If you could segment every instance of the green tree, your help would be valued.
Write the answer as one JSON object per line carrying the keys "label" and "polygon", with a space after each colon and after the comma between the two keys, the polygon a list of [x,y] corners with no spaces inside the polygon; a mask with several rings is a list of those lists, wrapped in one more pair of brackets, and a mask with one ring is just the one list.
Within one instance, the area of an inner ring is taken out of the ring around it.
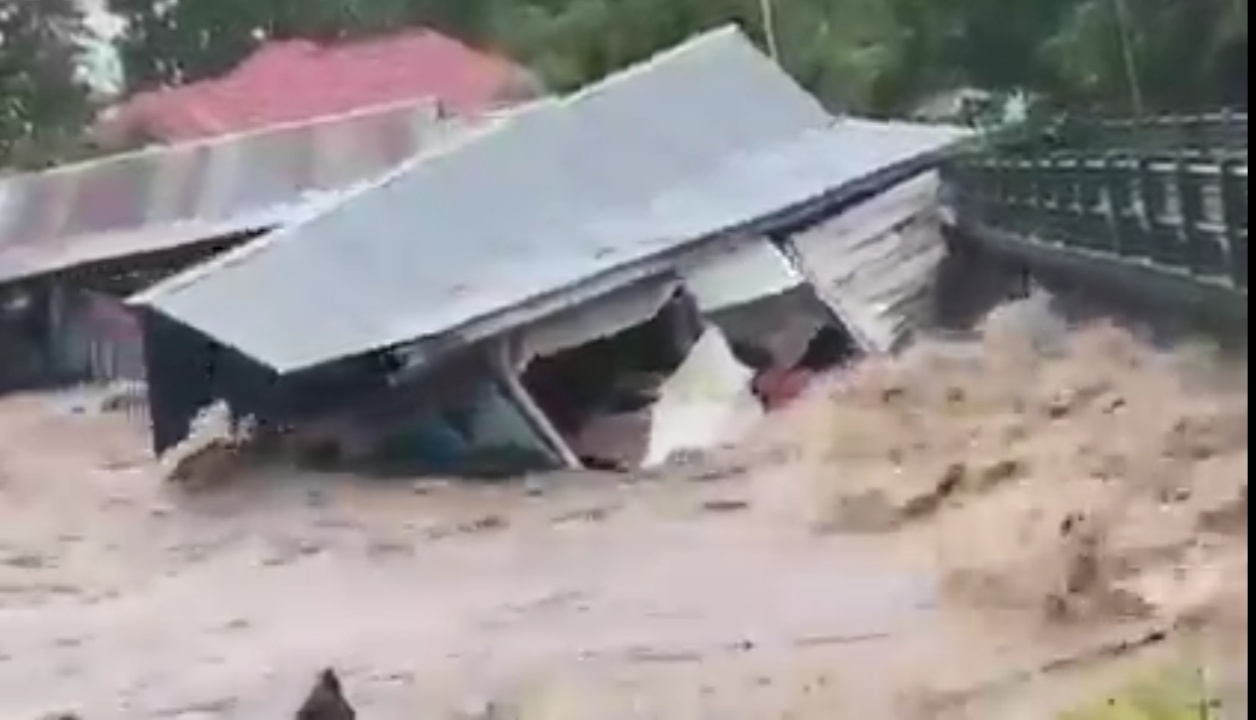
{"label": "green tree", "polygon": [[740,22],[758,38],[757,0],[572,0],[560,2],[542,0],[537,2],[502,3],[495,15],[494,34],[505,48],[540,72],[551,88],[558,90],[573,89],[680,42],[694,33],[727,22]]}
{"label": "green tree", "polygon": [[[783,66],[835,109],[873,115],[899,115],[935,94],[969,87],[999,92],[1024,90],[1073,106],[1128,108],[1139,91],[1153,108],[1176,109],[1246,103],[1246,0],[773,0],[776,43]],[[539,72],[551,88],[562,91],[581,86],[713,26],[734,21],[765,47],[762,0],[165,0],[110,0],[111,7],[129,21],[121,49],[131,88],[191,81],[223,73],[249,54],[263,39],[301,37],[337,40],[418,25],[429,26],[508,53]]]}
{"label": "green tree", "polygon": [[79,76],[80,43],[85,31],[82,14],[73,0],[0,0],[0,166],[37,167],[82,153],[81,130],[92,114],[89,89]]}
{"label": "green tree", "polygon": [[1072,104],[1094,105],[1118,111],[1129,111],[1138,99],[1150,110],[1181,110],[1207,108],[1223,104],[1246,104],[1247,31],[1246,0],[1082,0],[1075,2],[1056,33],[1042,43],[1044,57],[1055,66],[1064,82],[1060,93]]}

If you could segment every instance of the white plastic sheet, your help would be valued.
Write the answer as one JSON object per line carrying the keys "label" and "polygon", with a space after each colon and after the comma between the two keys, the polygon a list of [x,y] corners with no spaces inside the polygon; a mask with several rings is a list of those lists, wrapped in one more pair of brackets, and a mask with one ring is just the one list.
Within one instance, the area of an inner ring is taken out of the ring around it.
{"label": "white plastic sheet", "polygon": [[643,467],[656,467],[679,451],[707,449],[734,442],[758,422],[763,415],[763,411],[750,386],[753,371],[739,363],[734,356],[722,332],[714,326],[709,326],[679,368],[662,386],[660,399],[653,408],[649,439]]}

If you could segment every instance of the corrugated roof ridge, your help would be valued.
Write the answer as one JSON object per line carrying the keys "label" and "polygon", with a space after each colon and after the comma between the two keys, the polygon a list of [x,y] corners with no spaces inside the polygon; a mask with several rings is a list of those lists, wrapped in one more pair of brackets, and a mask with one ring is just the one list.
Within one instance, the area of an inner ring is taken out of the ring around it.
{"label": "corrugated roof ridge", "polygon": [[[483,126],[473,126],[450,140],[421,153],[392,171],[338,198],[304,218],[306,222],[331,211],[364,193],[384,187],[408,173],[420,164],[436,162],[458,150],[502,130],[510,122],[522,116],[538,112],[551,112],[575,105],[604,90],[681,55],[709,46],[730,36],[746,37],[735,24],[727,24],[695,36],[677,45],[661,51],[641,62],[611,74],[591,85],[559,98],[542,99]],[[137,306],[150,305],[160,297],[172,295],[196,284],[218,270],[238,263],[276,245],[299,228],[296,224],[275,231],[166,279],[127,299],[128,304]]]}

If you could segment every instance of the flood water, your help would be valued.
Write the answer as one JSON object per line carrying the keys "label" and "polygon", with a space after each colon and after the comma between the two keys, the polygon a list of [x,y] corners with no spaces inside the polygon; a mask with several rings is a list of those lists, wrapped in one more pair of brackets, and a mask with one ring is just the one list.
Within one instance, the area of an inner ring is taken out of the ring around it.
{"label": "flood water", "polygon": [[693,664],[723,657],[789,655],[810,646],[855,648],[908,629],[935,605],[930,579],[890,569],[856,546],[828,540],[740,507],[744,486],[663,481],[631,488],[600,477],[487,488],[273,474],[206,497],[187,499],[163,487],[141,457],[139,439],[119,418],[69,416],[38,397],[10,401],[4,407],[4,528],[0,532],[0,716],[22,718],[70,708],[93,720],[156,718],[280,718],[290,716],[318,668],[335,666],[363,717],[406,718],[426,706],[434,718],[471,697],[512,697],[546,678],[596,674],[598,682],[626,668]]}
{"label": "flood water", "polygon": [[1225,681],[1229,707],[1246,707],[1247,446],[1246,369],[1199,353],[1166,354],[1110,326],[1072,333],[1061,325],[1054,349],[1043,352],[1039,339],[988,331],[980,345],[923,344],[900,359],[856,367],[769,419],[719,462],[628,477],[576,473],[487,485],[258,471],[213,489],[190,492],[162,483],[137,424],[123,416],[72,412],[66,398],[32,395],[0,401],[0,718],[35,719],[55,711],[79,711],[83,720],[280,720],[291,717],[320,668],[335,667],[363,720],[491,718],[459,712],[493,700],[522,720],[719,720],[889,718],[896,720],[1056,720],[1064,707],[1109,691],[1144,656],[1121,649],[1153,632],[1165,662],[1185,662]]}

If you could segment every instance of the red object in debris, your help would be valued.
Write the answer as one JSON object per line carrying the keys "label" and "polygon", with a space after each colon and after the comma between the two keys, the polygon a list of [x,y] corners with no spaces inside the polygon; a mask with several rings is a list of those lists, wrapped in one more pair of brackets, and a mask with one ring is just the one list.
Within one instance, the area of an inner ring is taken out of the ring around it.
{"label": "red object in debris", "polygon": [[430,30],[416,30],[374,40],[324,45],[304,39],[267,43],[233,71],[222,77],[173,88],[141,93],[115,109],[98,127],[104,139],[122,138],[139,131],[162,142],[189,141],[344,114],[375,107],[430,98],[456,114],[473,115],[489,110],[531,78],[523,68],[500,56],[469,47],[454,39]]}
{"label": "red object in debris", "polygon": [[805,369],[771,368],[757,375],[753,382],[753,389],[769,412],[779,409],[801,396],[814,378],[814,373]]}

